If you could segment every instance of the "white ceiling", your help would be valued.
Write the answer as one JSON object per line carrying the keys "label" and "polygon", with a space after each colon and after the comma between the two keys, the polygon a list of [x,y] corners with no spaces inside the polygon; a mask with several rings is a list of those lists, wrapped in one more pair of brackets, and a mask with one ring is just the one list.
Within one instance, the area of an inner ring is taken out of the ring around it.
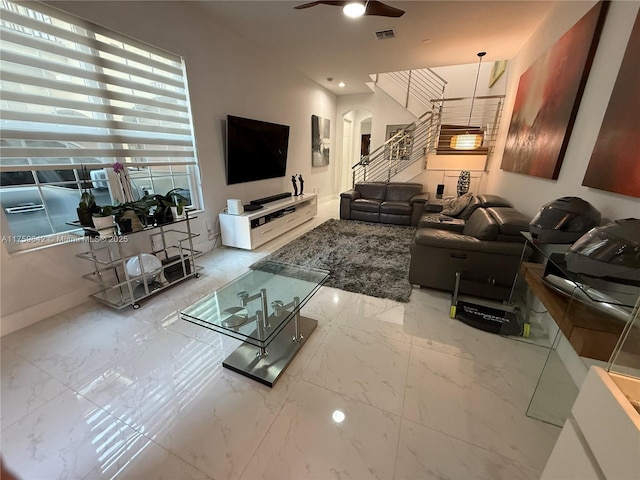
{"label": "white ceiling", "polygon": [[[500,1],[389,1],[385,2],[406,12],[401,18],[366,16],[356,19],[349,19],[343,15],[341,7],[322,5],[300,10],[292,8],[307,1],[209,1],[196,2],[221,24],[248,40],[267,54],[337,94],[348,94],[368,92],[365,82],[369,81],[369,74],[418,68],[477,63],[477,51],[487,51],[484,62],[514,58],[557,1],[504,0]],[[377,40],[374,31],[390,28],[396,31],[396,39]],[[340,80],[348,85],[341,90],[337,85]],[[327,77],[334,77],[333,82],[327,81]]]}

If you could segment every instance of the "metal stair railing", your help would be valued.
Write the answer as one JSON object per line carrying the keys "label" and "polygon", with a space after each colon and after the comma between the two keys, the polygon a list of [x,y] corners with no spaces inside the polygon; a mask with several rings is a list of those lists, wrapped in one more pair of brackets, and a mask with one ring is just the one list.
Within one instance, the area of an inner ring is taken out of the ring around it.
{"label": "metal stair railing", "polygon": [[[352,187],[358,182],[371,181],[389,182],[391,178],[418,161],[424,161],[428,153],[465,155],[485,154],[490,156],[494,148],[499,124],[502,116],[504,95],[490,96],[430,99],[430,109],[417,120],[401,129],[367,156],[363,156],[352,168]],[[464,133],[468,131],[478,132],[483,134],[483,143],[479,149],[472,151],[452,150],[449,146],[452,135]],[[473,110],[470,109],[473,101]]]}
{"label": "metal stair railing", "polygon": [[[503,111],[504,95],[449,98],[432,99],[433,108],[438,110],[439,126],[441,132],[438,136],[435,147],[437,153],[464,154],[460,151],[452,151],[449,147],[451,136],[468,132],[477,132],[483,134],[483,141],[480,149],[474,153],[491,154],[495,145],[497,134]],[[466,152],[471,155],[474,152]]]}
{"label": "metal stair railing", "polygon": [[431,99],[436,98],[443,98],[446,86],[448,82],[428,68],[421,69],[383,73],[376,76],[376,83],[380,81],[380,76],[385,76],[393,81],[400,86],[404,93],[404,100],[400,101],[392,96],[397,101],[405,108],[409,107],[409,102],[411,97],[418,101],[427,108],[431,108]]}
{"label": "metal stair railing", "polygon": [[419,160],[424,160],[427,152],[435,148],[436,135],[438,131],[438,124],[436,116],[432,111],[428,111],[415,122],[404,127],[368,155],[361,158],[359,162],[352,166],[352,186],[361,181],[390,181],[392,177]]}

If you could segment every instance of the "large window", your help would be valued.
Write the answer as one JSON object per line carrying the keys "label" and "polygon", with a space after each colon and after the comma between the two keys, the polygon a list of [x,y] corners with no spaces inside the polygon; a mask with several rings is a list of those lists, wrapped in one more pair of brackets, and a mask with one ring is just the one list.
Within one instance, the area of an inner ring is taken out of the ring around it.
{"label": "large window", "polygon": [[67,223],[78,219],[76,210],[82,189],[91,189],[99,205],[110,205],[124,200],[123,191],[111,166],[117,161],[127,167],[134,198],[150,193],[164,194],[174,188],[182,188],[195,207],[199,207],[200,196],[185,69],[182,58],[66,14],[46,5],[30,3],[28,7],[23,4],[0,0],[0,149],[0,201],[2,208],[3,239],[11,239],[11,249],[25,247],[36,237],[40,243],[61,241],[61,234],[74,229]]}

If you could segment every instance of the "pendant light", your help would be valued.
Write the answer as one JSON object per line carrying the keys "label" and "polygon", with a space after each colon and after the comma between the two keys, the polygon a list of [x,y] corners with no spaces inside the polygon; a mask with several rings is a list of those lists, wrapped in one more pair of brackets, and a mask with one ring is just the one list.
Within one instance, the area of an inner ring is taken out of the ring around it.
{"label": "pendant light", "polygon": [[[478,148],[482,145],[483,137],[482,133],[470,133],[468,129],[464,134],[453,135],[450,142],[450,148],[456,150],[474,150]],[[482,58],[487,52],[478,52],[479,61],[473,95],[468,123],[468,127],[470,127],[475,99]]]}

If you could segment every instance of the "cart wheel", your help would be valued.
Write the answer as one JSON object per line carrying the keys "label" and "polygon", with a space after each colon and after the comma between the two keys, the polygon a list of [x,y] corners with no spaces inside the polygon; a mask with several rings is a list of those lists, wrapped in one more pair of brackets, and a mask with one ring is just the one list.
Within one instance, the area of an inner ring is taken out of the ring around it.
{"label": "cart wheel", "polygon": [[195,273],[195,278],[199,278],[200,276],[200,274],[199,273]]}
{"label": "cart wheel", "polygon": [[530,335],[530,327],[531,327],[529,323],[525,323],[523,326],[523,330],[522,335],[524,338],[528,338]]}
{"label": "cart wheel", "polygon": [[138,303],[133,303],[132,305],[133,309],[138,309],[140,308],[140,304]]}

